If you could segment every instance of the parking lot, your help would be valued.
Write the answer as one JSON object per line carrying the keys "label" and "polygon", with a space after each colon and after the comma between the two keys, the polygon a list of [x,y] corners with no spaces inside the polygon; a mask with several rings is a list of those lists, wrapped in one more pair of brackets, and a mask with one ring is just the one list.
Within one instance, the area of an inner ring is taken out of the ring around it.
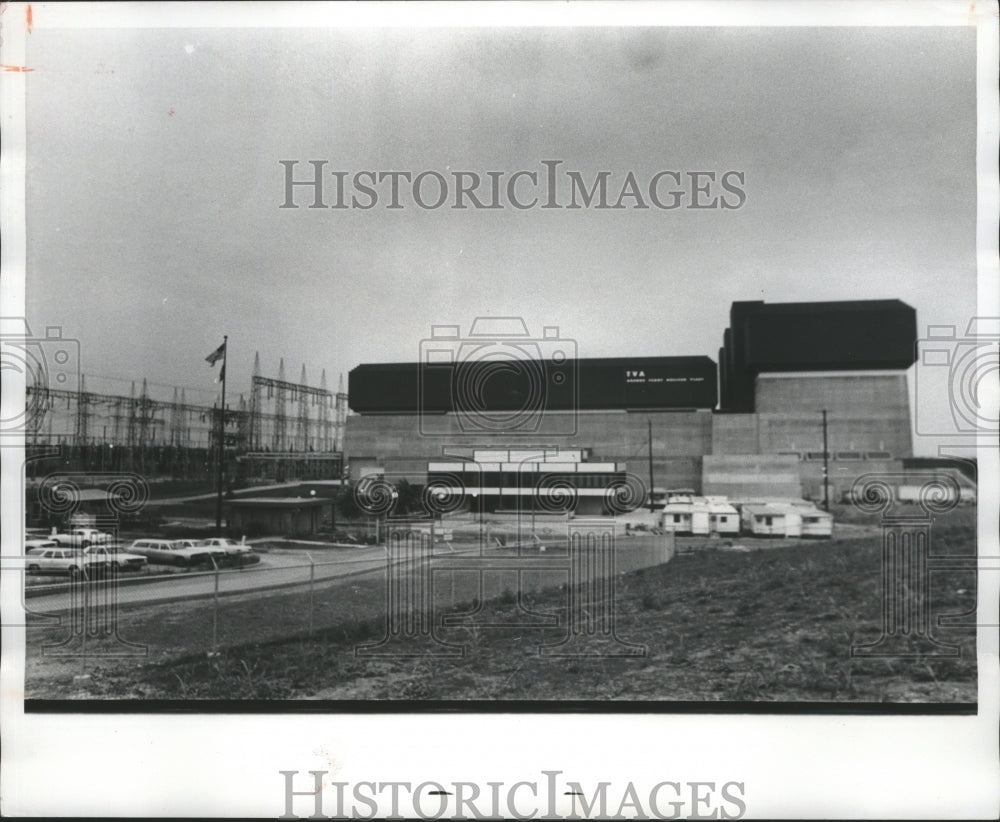
{"label": "parking lot", "polygon": [[34,575],[27,576],[26,593],[26,609],[35,614],[54,613],[77,606],[83,591],[106,582],[116,589],[115,599],[118,604],[159,602],[228,594],[300,584],[361,572],[385,568],[385,553],[382,547],[359,547],[346,549],[324,549],[312,552],[299,548],[265,548],[260,551],[259,564],[238,568],[211,570],[187,570],[152,564],[139,572],[127,572],[115,575],[108,580],[68,580],[66,576]]}

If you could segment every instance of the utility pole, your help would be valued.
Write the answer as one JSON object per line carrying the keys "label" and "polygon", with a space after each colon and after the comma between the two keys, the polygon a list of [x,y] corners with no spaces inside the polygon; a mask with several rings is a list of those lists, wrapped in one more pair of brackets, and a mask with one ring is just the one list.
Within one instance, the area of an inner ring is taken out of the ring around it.
{"label": "utility pole", "polygon": [[829,474],[828,465],[829,461],[828,440],[827,417],[827,410],[823,408],[822,413],[823,437],[823,466],[824,510],[829,512]]}
{"label": "utility pole", "polygon": [[648,450],[649,472],[649,487],[648,498],[649,510],[652,514],[654,510],[653,490],[654,492],[653,460],[652,439],[652,433],[651,420],[647,419],[648,431]]}
{"label": "utility pole", "polygon": [[218,443],[217,476],[216,532],[220,537],[222,530],[222,508],[224,473],[224,462],[225,414],[226,372],[228,341],[228,337],[224,335],[221,381],[222,385],[221,394],[221,402],[219,418]]}

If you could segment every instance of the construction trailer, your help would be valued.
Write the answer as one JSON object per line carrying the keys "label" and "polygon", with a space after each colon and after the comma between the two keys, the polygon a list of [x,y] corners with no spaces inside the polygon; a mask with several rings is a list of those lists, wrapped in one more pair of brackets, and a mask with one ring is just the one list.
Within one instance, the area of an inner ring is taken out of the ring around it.
{"label": "construction trailer", "polygon": [[692,534],[699,533],[708,534],[710,529],[710,517],[707,512],[699,512],[696,524],[693,507],[696,493],[693,489],[684,488],[682,489],[669,489],[664,492],[665,503],[660,506],[659,523],[661,528],[667,532],[683,534]]}
{"label": "construction trailer", "polygon": [[776,503],[748,503],[741,506],[741,522],[744,532],[756,536],[787,537],[797,537],[802,535],[802,510],[790,504]]}
{"label": "construction trailer", "polygon": [[679,534],[706,535],[711,534],[711,510],[708,504],[701,500],[692,498],[691,500],[675,500],[667,503],[662,510],[660,521],[662,530]]}
{"label": "construction trailer", "polygon": [[832,538],[833,524],[833,515],[812,505],[799,505],[802,520],[801,533],[802,537],[825,538]]}
{"label": "construction trailer", "polygon": [[698,535],[737,535],[740,530],[740,520],[738,511],[723,497],[703,497],[684,494],[672,497],[662,508],[660,519],[660,525],[664,530],[676,533]]}
{"label": "construction trailer", "polygon": [[740,531],[740,515],[736,508],[728,502],[727,497],[709,496],[704,498],[705,502],[709,509],[711,532],[721,535],[738,535]]}

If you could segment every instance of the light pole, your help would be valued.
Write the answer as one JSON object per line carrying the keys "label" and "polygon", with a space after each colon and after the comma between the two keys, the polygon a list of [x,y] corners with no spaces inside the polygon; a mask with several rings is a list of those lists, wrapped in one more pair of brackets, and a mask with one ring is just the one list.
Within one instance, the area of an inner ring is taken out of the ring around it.
{"label": "light pole", "polygon": [[828,442],[827,417],[827,410],[823,408],[822,413],[823,437],[823,466],[824,510],[829,512],[829,478],[828,463],[829,459]]}
{"label": "light pole", "polygon": [[[399,496],[398,492],[394,488],[390,495],[393,502],[385,512],[384,515],[386,523],[392,510],[394,509]],[[379,544],[381,540],[380,530],[388,530],[386,529],[380,529],[380,524],[382,521],[382,514],[376,514],[376,544]]]}
{"label": "light pole", "polygon": [[652,431],[651,420],[647,420],[648,428],[648,452],[649,474],[649,510],[652,514],[654,510],[653,492],[654,486],[653,463]]}
{"label": "light pole", "polygon": [[483,515],[482,504],[479,492],[473,491],[471,495],[472,497],[474,507],[478,510],[478,520],[480,531],[480,535],[482,534],[483,520]]}
{"label": "light pole", "polygon": [[218,430],[217,485],[216,512],[216,535],[221,536],[222,530],[223,488],[225,472],[225,451],[224,447],[225,433],[225,407],[228,336],[224,334],[224,341],[222,347],[221,390]]}

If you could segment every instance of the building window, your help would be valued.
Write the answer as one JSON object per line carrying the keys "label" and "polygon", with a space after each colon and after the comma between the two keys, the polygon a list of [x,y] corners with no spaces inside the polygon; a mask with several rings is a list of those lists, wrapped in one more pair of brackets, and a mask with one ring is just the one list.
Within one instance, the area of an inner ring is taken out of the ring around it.
{"label": "building window", "polygon": [[673,514],[673,521],[676,525],[677,524],[681,523],[682,517],[680,514]]}
{"label": "building window", "polygon": [[770,516],[766,516],[765,518],[764,516],[765,525],[768,526],[772,526],[773,522],[773,518]]}

